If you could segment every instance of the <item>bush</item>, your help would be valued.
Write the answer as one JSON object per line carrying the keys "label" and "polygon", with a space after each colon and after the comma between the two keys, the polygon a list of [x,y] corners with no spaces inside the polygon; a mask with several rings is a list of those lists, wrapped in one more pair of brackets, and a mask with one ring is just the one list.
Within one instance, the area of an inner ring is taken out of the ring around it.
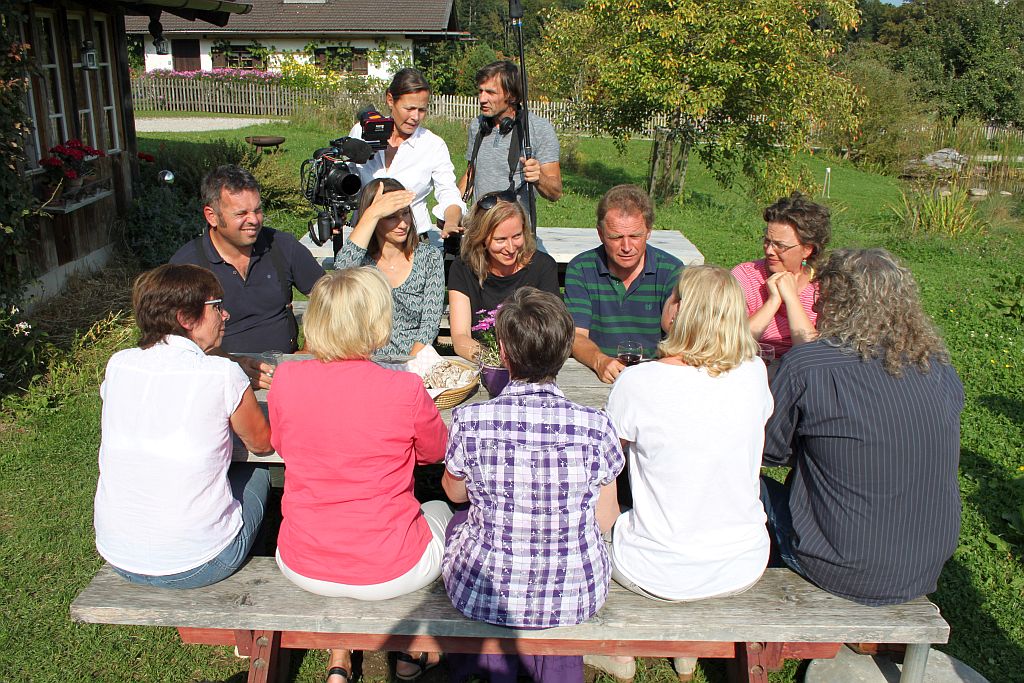
{"label": "bush", "polygon": [[855,163],[881,173],[894,174],[901,172],[908,161],[919,158],[930,151],[931,125],[925,113],[926,105],[914,97],[914,84],[911,78],[890,68],[886,62],[886,50],[878,46],[864,46],[848,54],[839,68],[857,89],[858,98],[855,112],[860,121],[859,129],[851,134],[826,128],[820,136],[821,143],[832,151],[845,153]]}
{"label": "bush", "polygon": [[[243,143],[217,140],[209,143],[162,143],[155,149],[149,151],[155,158],[155,164],[143,164],[140,182],[136,188],[134,203],[124,226],[123,243],[127,250],[138,259],[143,267],[150,268],[163,264],[187,241],[200,234],[205,227],[200,190],[202,177],[213,168],[225,164],[235,164],[248,169],[260,178],[262,155],[257,149]],[[168,186],[158,179],[158,170],[166,170],[174,172],[174,183]]]}
{"label": "bush", "polygon": [[166,186],[147,192],[133,204],[126,223],[123,241],[128,251],[137,258],[142,266],[147,269],[166,263],[183,244],[201,234],[206,225],[202,212],[202,204],[198,197],[184,198]]}

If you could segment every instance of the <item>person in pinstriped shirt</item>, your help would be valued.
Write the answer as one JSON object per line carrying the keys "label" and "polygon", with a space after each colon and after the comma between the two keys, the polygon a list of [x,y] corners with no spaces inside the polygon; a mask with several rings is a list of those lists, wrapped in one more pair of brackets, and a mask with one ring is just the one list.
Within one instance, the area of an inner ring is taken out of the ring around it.
{"label": "person in pinstriped shirt", "polygon": [[763,465],[770,466],[793,465],[785,485],[762,475],[762,495],[775,548],[784,563],[829,592],[866,605],[897,604],[934,591],[942,568],[957,547],[961,508],[957,477],[964,390],[939,334],[922,308],[913,275],[884,249],[836,250],[818,276],[821,290],[816,304],[818,340],[795,347],[785,356],[772,383],[776,408],[767,425]]}

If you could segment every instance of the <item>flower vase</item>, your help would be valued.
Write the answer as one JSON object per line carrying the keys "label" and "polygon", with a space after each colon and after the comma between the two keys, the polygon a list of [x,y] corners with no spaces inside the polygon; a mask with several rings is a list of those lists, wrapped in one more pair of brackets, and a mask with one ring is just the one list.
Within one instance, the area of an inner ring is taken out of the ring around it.
{"label": "flower vase", "polygon": [[509,369],[502,367],[497,367],[486,365],[482,365],[480,371],[481,380],[491,398],[497,397],[510,381]]}
{"label": "flower vase", "polygon": [[70,195],[74,195],[81,191],[84,183],[84,178],[80,176],[75,178],[66,180],[66,193]]}

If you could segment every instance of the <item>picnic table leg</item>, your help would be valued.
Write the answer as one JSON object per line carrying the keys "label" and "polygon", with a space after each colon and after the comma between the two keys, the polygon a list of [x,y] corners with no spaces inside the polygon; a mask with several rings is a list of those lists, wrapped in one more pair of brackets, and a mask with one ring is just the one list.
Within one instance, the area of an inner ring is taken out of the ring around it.
{"label": "picnic table leg", "polygon": [[736,658],[730,661],[730,680],[740,683],[768,683],[768,672],[771,667],[770,659],[775,659],[775,653],[773,648],[766,647],[774,644],[757,642],[736,643]]}
{"label": "picnic table leg", "polygon": [[929,652],[931,647],[930,643],[916,643],[907,645],[906,653],[904,657],[902,673],[900,679],[900,683],[922,683],[925,679],[925,674]]}
{"label": "picnic table leg", "polygon": [[280,631],[254,631],[250,659],[250,665],[247,683],[276,683],[279,673],[287,666],[288,652],[280,647],[281,635]]}

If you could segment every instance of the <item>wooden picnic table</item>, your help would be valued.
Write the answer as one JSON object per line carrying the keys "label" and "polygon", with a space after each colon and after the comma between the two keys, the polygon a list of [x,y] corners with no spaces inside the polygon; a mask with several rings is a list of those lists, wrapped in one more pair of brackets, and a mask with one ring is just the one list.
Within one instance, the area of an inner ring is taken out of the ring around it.
{"label": "wooden picnic table", "polygon": [[[563,367],[557,378],[557,383],[567,398],[583,405],[600,408],[605,406],[611,385],[602,383],[590,369],[570,358]],[[282,458],[275,453],[270,455],[256,455],[248,451],[236,437],[232,460],[236,461],[269,464],[283,464]],[[489,400],[489,396],[484,388],[479,386],[460,406]],[[261,406],[266,413],[267,390],[261,390],[255,393]],[[283,361],[309,359],[313,356],[302,354],[291,354],[285,356]],[[440,410],[444,423],[449,426],[451,419],[451,409]]]}

